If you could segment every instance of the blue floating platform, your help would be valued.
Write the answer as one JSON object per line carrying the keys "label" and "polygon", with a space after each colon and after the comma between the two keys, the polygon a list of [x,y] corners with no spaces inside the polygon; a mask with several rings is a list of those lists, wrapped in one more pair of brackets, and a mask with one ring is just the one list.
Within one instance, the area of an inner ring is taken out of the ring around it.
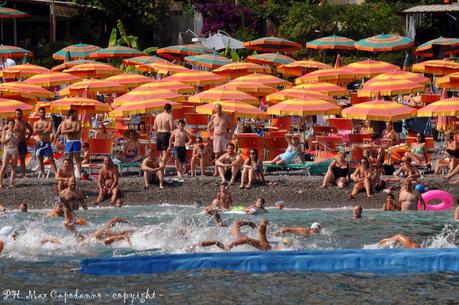
{"label": "blue floating platform", "polygon": [[137,256],[83,259],[80,263],[80,271],[87,274],[98,275],[124,275],[145,274],[210,269],[230,270],[256,273],[277,272],[295,272],[356,273],[360,272],[375,273],[418,273],[441,272],[459,272],[459,249],[358,249],[354,250],[332,250],[298,251],[243,252],[196,253],[182,254],[173,254],[149,256]]}

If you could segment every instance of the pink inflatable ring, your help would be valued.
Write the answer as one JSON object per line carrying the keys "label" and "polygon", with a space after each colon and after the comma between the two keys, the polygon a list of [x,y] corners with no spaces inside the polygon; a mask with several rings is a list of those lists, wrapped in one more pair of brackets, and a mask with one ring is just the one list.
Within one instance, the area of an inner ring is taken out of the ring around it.
{"label": "pink inflatable ring", "polygon": [[[429,191],[422,194],[422,198],[423,198],[426,204],[426,210],[433,211],[438,211],[451,209],[453,207],[453,203],[454,199],[451,194],[445,191],[439,190],[431,190],[433,191]],[[428,203],[432,200],[441,200],[440,204],[431,205]],[[421,210],[422,206],[420,202],[418,202],[418,209]]]}

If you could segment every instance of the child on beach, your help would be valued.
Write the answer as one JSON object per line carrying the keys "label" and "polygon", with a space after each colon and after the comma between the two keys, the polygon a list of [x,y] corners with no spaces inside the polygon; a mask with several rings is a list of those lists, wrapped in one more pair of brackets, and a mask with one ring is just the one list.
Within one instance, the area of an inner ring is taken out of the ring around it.
{"label": "child on beach", "polygon": [[204,142],[202,137],[197,137],[196,142],[193,147],[192,159],[191,160],[191,176],[194,177],[196,176],[196,166],[200,166],[201,176],[205,176],[205,170],[206,166],[209,166],[213,164],[212,159],[212,149],[210,143],[204,143]]}
{"label": "child on beach", "polygon": [[82,145],[83,157],[82,164],[89,164],[90,162],[90,158],[89,143],[85,142]]}
{"label": "child on beach", "polygon": [[184,169],[183,167],[186,162],[186,146],[192,142],[192,138],[189,132],[185,130],[185,120],[178,120],[178,129],[175,129],[172,133],[169,142],[169,146],[168,151],[171,151],[173,148],[173,156],[174,156],[177,173],[177,176],[181,177],[184,173]]}

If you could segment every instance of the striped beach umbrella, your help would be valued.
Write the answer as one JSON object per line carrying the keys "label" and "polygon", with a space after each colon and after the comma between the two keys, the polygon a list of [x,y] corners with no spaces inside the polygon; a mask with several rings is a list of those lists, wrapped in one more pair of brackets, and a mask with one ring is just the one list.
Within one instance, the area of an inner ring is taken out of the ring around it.
{"label": "striped beach umbrella", "polygon": [[341,108],[337,105],[320,99],[308,98],[297,98],[293,99],[289,99],[275,105],[268,107],[267,114],[284,116],[287,115],[296,115],[300,116],[313,115],[333,115],[341,113]]}
{"label": "striped beach umbrella", "polygon": [[0,117],[6,118],[13,117],[15,116],[15,112],[18,108],[22,110],[24,114],[28,115],[33,110],[33,106],[23,102],[12,99],[10,99],[0,98]]}
{"label": "striped beach umbrella", "polygon": [[82,78],[105,78],[109,76],[120,74],[123,72],[121,70],[110,65],[103,63],[89,63],[77,65],[63,71],[64,72],[72,74]]}
{"label": "striped beach umbrella", "polygon": [[295,51],[301,49],[301,44],[286,39],[274,37],[264,37],[252,41],[246,42],[243,44],[246,49],[265,52],[286,52]]}
{"label": "striped beach umbrella", "polygon": [[155,63],[142,65],[139,65],[135,67],[136,70],[142,72],[155,72],[155,73],[167,75],[168,74],[173,74],[181,72],[190,72],[191,70],[183,66],[175,64],[168,62],[159,62]]}
{"label": "striped beach umbrella", "polygon": [[158,81],[153,81],[149,83],[142,85],[137,88],[137,90],[156,89],[164,89],[176,92],[182,94],[189,94],[194,92],[196,88],[192,86],[187,84],[176,81],[170,81],[156,80]]}
{"label": "striped beach umbrella", "polygon": [[31,55],[32,57],[32,52],[22,48],[14,46],[2,45],[0,45],[0,57],[3,58],[22,58],[26,55],[30,57]]}
{"label": "striped beach umbrella", "polygon": [[225,87],[236,90],[244,92],[256,97],[266,96],[267,95],[275,92],[277,90],[271,86],[262,83],[256,82],[250,82],[248,81],[246,82],[236,79],[224,85]]}
{"label": "striped beach umbrella", "polygon": [[68,73],[60,72],[53,72],[49,72],[40,74],[32,76],[22,83],[30,84],[46,88],[55,86],[63,84],[71,84],[83,80],[79,77]]}
{"label": "striped beach umbrella", "polygon": [[125,65],[132,66],[149,64],[154,63],[162,62],[166,62],[168,61],[164,59],[156,56],[136,56],[138,57],[126,58],[128,59],[123,59],[123,64]]}
{"label": "striped beach umbrella", "polygon": [[128,88],[135,88],[141,85],[152,82],[153,80],[152,78],[137,74],[131,74],[121,74],[109,77],[104,80],[106,80],[125,87]]}
{"label": "striped beach umbrella", "polygon": [[[252,105],[248,104],[235,100],[224,100],[217,103],[220,104],[222,107],[223,112],[234,113],[237,117],[242,118],[268,118],[268,114],[257,107]],[[211,115],[215,112],[215,106],[216,102],[214,103],[198,106],[196,108],[196,112],[199,113]]]}
{"label": "striped beach umbrella", "polygon": [[247,75],[253,73],[257,73],[268,74],[269,70],[265,67],[261,65],[253,63],[247,62],[237,62],[233,63],[230,63],[213,70],[212,72],[221,75],[227,76],[232,78]]}
{"label": "striped beach umbrella", "polygon": [[296,79],[295,80],[295,84],[299,85],[300,84],[315,82],[343,83],[350,82],[355,79],[353,74],[340,68],[336,69],[335,68],[331,69],[326,69],[314,71],[304,75]]}
{"label": "striped beach umbrella", "polygon": [[396,50],[405,49],[413,45],[414,42],[409,38],[397,35],[387,34],[381,34],[374,36],[370,37],[360,40],[355,43],[355,48],[362,51],[381,52],[395,51]]}
{"label": "striped beach umbrella", "polygon": [[20,18],[26,17],[30,15],[29,14],[25,12],[18,10],[1,6],[0,9],[0,19]]}
{"label": "striped beach umbrella", "polygon": [[183,72],[177,73],[164,79],[164,81],[176,81],[196,86],[216,85],[226,83],[226,78],[216,74],[210,72],[204,71],[191,71],[189,72]]}
{"label": "striped beach umbrella", "polygon": [[184,58],[185,61],[191,63],[195,66],[199,66],[206,67],[211,69],[215,69],[222,66],[232,63],[233,62],[229,59],[225,57],[215,54],[205,54],[203,55],[198,55],[188,56]]}
{"label": "striped beach umbrella", "polygon": [[440,100],[423,107],[416,112],[419,117],[428,117],[449,116],[453,116],[451,117],[459,116],[459,98],[455,97]]}
{"label": "striped beach umbrella", "polygon": [[308,48],[317,49],[330,49],[334,50],[337,49],[346,50],[350,50],[354,49],[354,45],[355,41],[351,39],[345,37],[334,35],[331,36],[325,37],[310,41],[306,44],[307,49]]}
{"label": "striped beach umbrella", "polygon": [[189,44],[187,45],[180,45],[170,46],[163,48],[157,49],[156,54],[161,57],[170,60],[178,60],[182,59],[186,56],[196,55],[209,54],[213,54],[214,50],[210,49],[198,44]]}
{"label": "striped beach umbrella", "polygon": [[182,102],[186,100],[186,97],[173,91],[164,89],[148,89],[140,88],[142,89],[137,88],[137,89],[131,91],[116,98],[113,103],[113,106],[119,106],[130,103],[150,100],[161,99],[165,99],[178,102]]}
{"label": "striped beach umbrella", "polygon": [[439,60],[432,60],[426,61],[416,64],[412,65],[412,72],[419,72],[427,74],[438,75],[445,75],[457,72],[459,72],[459,63],[450,60],[443,59]]}
{"label": "striped beach umbrella", "polygon": [[329,65],[319,62],[311,60],[302,60],[300,61],[295,61],[289,64],[281,65],[276,68],[277,72],[281,73],[287,76],[301,76],[307,73],[318,70],[327,69],[332,69],[333,67]]}
{"label": "striped beach umbrella", "polygon": [[425,84],[429,82],[430,82],[430,80],[422,75],[421,74],[413,73],[405,71],[392,71],[394,72],[389,72],[381,74],[378,75],[367,81],[366,84],[378,81],[392,79],[397,79],[409,80],[418,83]]}
{"label": "striped beach umbrella", "polygon": [[94,96],[99,93],[100,94],[105,94],[122,93],[127,91],[125,87],[110,81],[104,80],[92,79],[90,80],[84,80],[70,85],[63,89],[59,91],[59,96]]}
{"label": "striped beach umbrella", "polygon": [[67,53],[69,53],[70,57],[71,60],[82,59],[87,59],[91,53],[95,52],[101,49],[100,47],[94,45],[79,43],[80,44],[76,44],[68,46],[54,53],[53,53],[52,57],[57,60],[66,60],[68,55]]}
{"label": "striped beach umbrella", "polygon": [[342,110],[342,116],[345,118],[374,121],[398,121],[410,118],[416,116],[416,109],[391,101],[377,100],[367,102],[358,104]]}
{"label": "striped beach umbrella", "polygon": [[341,70],[348,72],[353,74],[355,78],[364,78],[362,77],[370,78],[378,75],[384,73],[400,70],[400,67],[382,61],[368,60],[363,61],[355,62],[342,67]]}
{"label": "striped beach umbrella", "polygon": [[138,50],[129,47],[121,46],[118,46],[114,47],[110,47],[98,50],[89,54],[89,58],[99,59],[112,58],[126,58],[142,56],[146,55],[146,54]]}
{"label": "striped beach umbrella", "polygon": [[20,65],[14,65],[0,71],[0,75],[6,78],[26,78],[35,75],[48,72],[50,71],[46,68],[39,66],[31,64],[24,64]]}
{"label": "striped beach umbrella", "polygon": [[408,94],[418,92],[423,92],[425,89],[425,84],[417,83],[410,80],[404,79],[400,79],[391,78],[384,80],[374,81],[370,83],[365,83],[362,88],[358,92],[358,97],[366,97],[377,96],[378,94],[382,96],[391,96],[401,94]]}
{"label": "striped beach umbrella", "polygon": [[182,104],[166,99],[156,98],[158,99],[153,99],[142,101],[138,101],[124,104],[116,108],[109,113],[109,116],[115,118],[123,117],[142,114],[152,113],[164,110],[164,105],[167,103],[171,105],[173,109],[180,109]]}
{"label": "striped beach umbrella", "polygon": [[277,66],[291,63],[295,61],[294,59],[288,56],[278,53],[265,53],[261,54],[251,55],[247,57],[247,60],[254,63],[270,65]]}
{"label": "striped beach umbrella", "polygon": [[275,88],[279,87],[283,87],[287,86],[291,84],[290,82],[280,78],[270,75],[263,74],[259,74],[255,73],[256,74],[251,74],[243,76],[237,78],[235,79],[241,82],[256,82],[271,86]]}
{"label": "striped beach umbrella", "polygon": [[440,78],[437,78],[436,83],[439,87],[447,89],[459,89],[459,72],[456,72]]}
{"label": "striped beach umbrella", "polygon": [[273,103],[277,103],[289,99],[302,98],[311,99],[320,99],[329,102],[335,102],[334,99],[326,95],[314,91],[298,88],[290,88],[270,94],[266,96],[266,101]]}
{"label": "striped beach umbrella", "polygon": [[54,93],[47,90],[41,87],[36,85],[23,82],[7,82],[5,83],[1,83],[0,86],[0,90],[2,90],[7,91],[8,89],[15,90],[19,91],[21,96],[25,98],[29,98],[30,95],[34,98],[52,98],[54,97]]}
{"label": "striped beach umbrella", "polygon": [[50,69],[50,71],[61,71],[78,65],[85,64],[97,64],[102,63],[97,61],[91,60],[83,59],[81,60],[76,60],[64,62],[62,64],[58,65],[55,66]]}
{"label": "striped beach umbrella", "polygon": [[303,89],[320,93],[325,95],[332,96],[344,96],[349,95],[349,91],[347,89],[337,85],[329,83],[323,82],[314,82],[312,83],[307,83],[295,86],[291,89]]}
{"label": "striped beach umbrella", "polygon": [[433,57],[433,50],[435,46],[443,47],[443,53],[447,55],[451,55],[459,53],[459,38],[445,38],[440,36],[440,37],[426,42],[418,46],[415,51],[419,55],[426,57]]}
{"label": "striped beach umbrella", "polygon": [[255,105],[259,105],[258,99],[246,93],[224,86],[219,86],[214,88],[204,91],[189,97],[188,100],[189,103],[206,103],[219,102],[225,100],[232,100],[246,103]]}
{"label": "striped beach umbrella", "polygon": [[83,112],[87,114],[105,113],[110,111],[111,107],[107,104],[102,103],[96,100],[87,98],[79,97],[71,97],[69,98],[65,98],[50,102],[50,108],[49,112],[54,113],[63,113],[67,112],[71,109]]}

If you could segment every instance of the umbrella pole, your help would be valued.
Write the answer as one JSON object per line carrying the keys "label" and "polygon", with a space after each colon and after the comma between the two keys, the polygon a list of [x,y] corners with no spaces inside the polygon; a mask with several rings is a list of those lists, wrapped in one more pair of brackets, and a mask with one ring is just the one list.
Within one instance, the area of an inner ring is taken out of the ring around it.
{"label": "umbrella pole", "polygon": [[0,25],[1,31],[0,29],[1,33],[1,43],[3,44],[4,35],[3,20],[4,19],[0,20]]}

